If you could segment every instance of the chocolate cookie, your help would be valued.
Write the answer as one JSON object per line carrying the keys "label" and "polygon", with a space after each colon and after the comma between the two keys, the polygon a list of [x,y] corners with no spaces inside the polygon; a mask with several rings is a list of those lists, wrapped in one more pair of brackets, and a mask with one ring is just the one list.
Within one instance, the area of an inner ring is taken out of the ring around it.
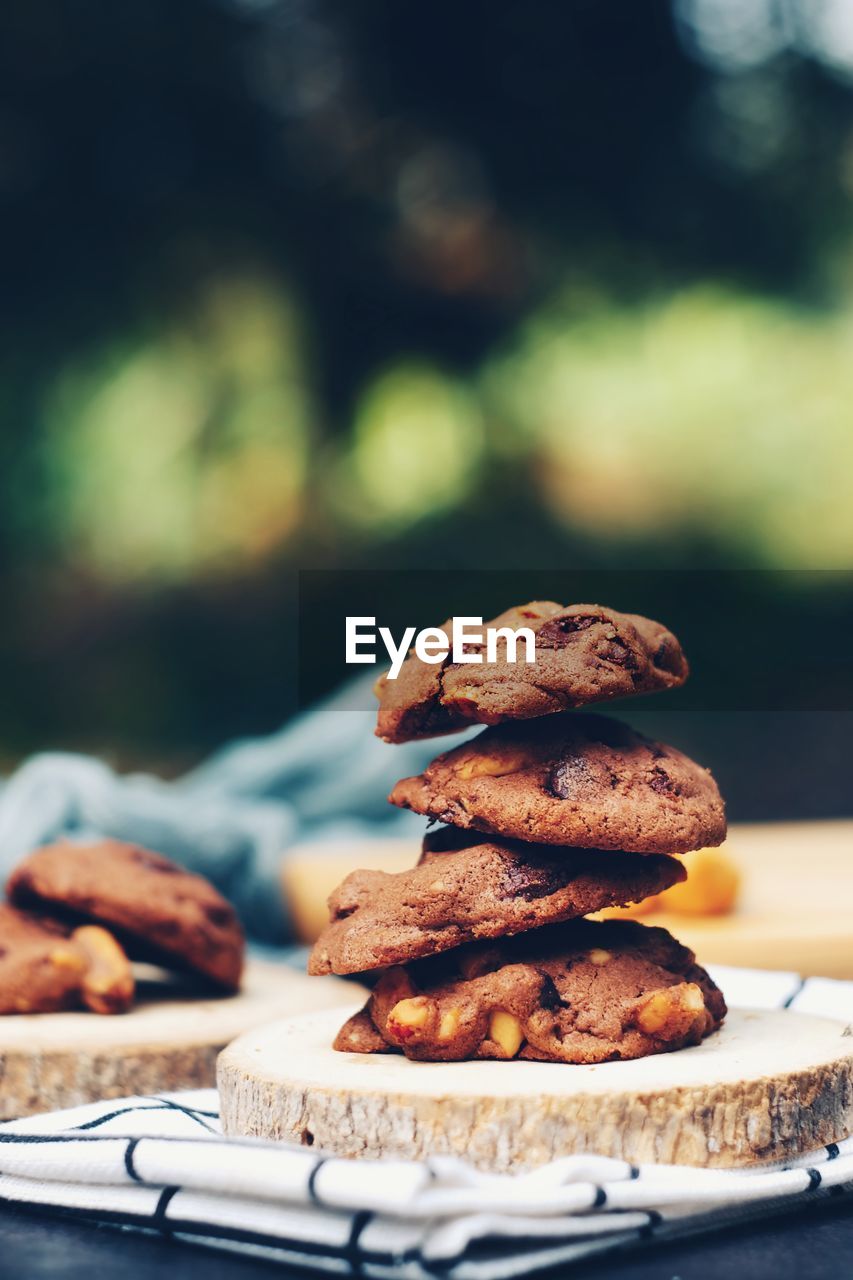
{"label": "chocolate cookie", "polygon": [[99,926],[88,926],[76,930],[68,937],[69,929],[58,921],[28,915],[7,904],[0,904],[0,1014],[56,1012],[85,1005],[97,1013],[121,1013],[131,1006],[134,994],[134,982],[128,959],[115,939]]}
{"label": "chocolate cookie", "polygon": [[438,958],[388,970],[379,981],[365,1009],[344,1025],[333,1046],[340,1051],[363,1052],[401,1050],[408,1058],[425,1061],[515,1058],[582,1064],[637,1058],[697,1044],[719,1026],[726,1013],[724,998],[706,972],[695,964],[694,954],[663,930],[629,922],[575,920],[488,944],[471,944]]}
{"label": "chocolate cookie", "polygon": [[11,902],[22,908],[44,911],[75,922],[88,921],[106,924],[122,941],[132,958],[195,971],[230,990],[238,987],[243,964],[244,938],[235,910],[205,878],[188,872],[158,854],[113,839],[87,844],[63,842],[36,850],[13,873],[6,889]]}
{"label": "chocolate cookie", "polygon": [[73,1007],[79,1003],[81,987],[87,961],[81,950],[66,940],[64,930],[58,925],[28,917],[6,904],[0,904],[0,1014],[10,1014],[55,1011]]}
{"label": "chocolate cookie", "polygon": [[399,964],[453,948],[478,938],[495,938],[642,900],[687,877],[683,867],[675,858],[562,848],[543,848],[515,842],[488,839],[449,828],[428,837],[420,865],[394,875],[381,871],[357,871],[349,875],[329,898],[330,921],[311,952],[308,969],[310,974],[348,974]]}
{"label": "chocolate cookie", "polygon": [[[450,655],[440,664],[427,664],[411,653],[394,681],[383,675],[375,687],[380,702],[376,734],[391,744],[451,732],[475,723],[494,725],[507,720],[524,720],[619,697],[665,690],[685,683],[689,669],[677,638],[659,623],[637,615],[621,613],[603,606],[580,604],[564,606],[551,602],[533,602],[507,611],[484,625],[512,629],[529,628],[535,635],[535,663],[524,662],[524,647],[520,644],[516,662],[509,662],[506,640],[498,642],[496,661],[485,662],[485,645],[466,644],[466,652],[483,654],[482,664],[454,663]],[[451,619],[441,629],[450,638]]]}
{"label": "chocolate cookie", "polygon": [[446,823],[533,842],[645,853],[679,853],[721,843],[727,833],[724,806],[712,774],[675,749],[648,739],[619,722],[597,715],[566,713],[535,724],[507,724],[481,732],[476,738],[434,759],[423,774],[398,781],[389,798],[392,803]]}

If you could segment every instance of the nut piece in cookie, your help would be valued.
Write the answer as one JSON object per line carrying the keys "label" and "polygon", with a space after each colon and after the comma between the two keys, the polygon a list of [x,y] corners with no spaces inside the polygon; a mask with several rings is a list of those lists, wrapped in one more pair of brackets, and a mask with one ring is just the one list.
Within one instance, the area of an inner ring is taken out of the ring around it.
{"label": "nut piece in cookie", "polygon": [[88,925],[77,928],[70,937],[81,948],[86,957],[87,965],[82,984],[82,997],[87,1006],[95,1013],[110,1015],[126,1012],[132,1005],[135,993],[135,983],[130,963],[124,951],[112,934],[100,926]]}
{"label": "nut piece in cookie", "polygon": [[600,922],[577,920],[515,936],[496,944],[472,944],[435,959],[390,969],[382,975],[365,1009],[342,1029],[334,1046],[351,1052],[378,1052],[376,1034],[386,1050],[396,1049],[415,1061],[446,1061],[484,1058],[532,1060],[584,1064],[637,1058],[694,1045],[719,1027],[727,1011],[723,997],[707,973],[696,964],[693,953],[664,930],[628,921]]}
{"label": "nut piece in cookie", "polygon": [[531,842],[644,853],[680,853],[721,843],[727,833],[723,801],[711,773],[674,748],[650,740],[617,721],[597,715],[569,713],[550,717],[538,724],[515,723],[487,729],[473,739],[435,758],[422,774],[398,781],[389,798],[392,803],[456,826]]}
{"label": "nut piece in cookie", "polygon": [[186,871],[160,855],[114,839],[82,844],[65,841],[41,848],[27,857],[11,875],[7,888],[9,899],[22,909],[48,912],[72,923],[103,924],[118,938],[131,958],[198,973],[227,989],[237,989],[243,965],[244,936],[234,909],[206,879]]}
{"label": "nut piece in cookie", "polygon": [[381,871],[355,871],[329,897],[330,922],[316,943],[309,961],[309,974],[355,973],[404,963],[481,938],[497,938],[645,898],[685,878],[682,863],[665,855],[641,857],[626,853],[555,847],[539,847],[448,828],[428,835],[420,864],[394,875]]}
{"label": "nut piece in cookie", "polygon": [[[688,675],[687,663],[677,638],[661,624],[638,615],[627,614],[599,605],[577,604],[564,607],[553,602],[532,602],[508,610],[483,626],[488,628],[529,629],[535,636],[536,662],[509,662],[506,639],[498,639],[496,661],[485,662],[485,646],[467,645],[468,652],[482,653],[483,663],[454,663],[449,655],[442,664],[427,664],[411,653],[394,681],[382,676],[375,687],[380,702],[376,733],[386,741],[396,743],[451,732],[475,723],[493,725],[508,720],[525,720],[615,698],[668,689],[683,684]],[[440,628],[450,640],[451,619]]]}

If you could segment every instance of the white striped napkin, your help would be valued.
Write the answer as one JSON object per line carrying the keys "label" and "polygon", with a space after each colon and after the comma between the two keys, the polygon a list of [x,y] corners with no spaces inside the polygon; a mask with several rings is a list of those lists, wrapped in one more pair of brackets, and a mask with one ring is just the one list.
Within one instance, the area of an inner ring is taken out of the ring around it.
{"label": "white striped napkin", "polygon": [[[116,1226],[154,1231],[213,1247],[237,1249],[328,1272],[424,1277],[440,1272],[454,1280],[500,1280],[642,1241],[705,1231],[831,1196],[853,1196],[853,1136],[790,1163],[741,1172],[653,1165],[633,1166],[620,1160],[584,1155],[567,1157],[524,1175],[486,1175],[453,1158],[436,1157],[424,1162],[342,1160],[302,1147],[221,1137],[215,1090],[104,1102],[0,1125],[0,1199]],[[715,969],[732,1006],[788,1007],[853,1019],[853,984],[767,972]]]}

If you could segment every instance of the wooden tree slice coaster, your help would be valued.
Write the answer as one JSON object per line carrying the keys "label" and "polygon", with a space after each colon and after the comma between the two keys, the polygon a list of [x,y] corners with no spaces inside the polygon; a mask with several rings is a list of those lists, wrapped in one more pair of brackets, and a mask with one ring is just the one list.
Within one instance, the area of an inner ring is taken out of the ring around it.
{"label": "wooden tree slice coaster", "polygon": [[0,1121],[101,1099],[214,1085],[217,1054],[237,1035],[288,1014],[337,1005],[351,996],[352,984],[334,978],[312,979],[284,965],[254,960],[247,965],[242,990],[235,996],[211,997],[208,987],[201,996],[191,980],[141,982],[135,1009],[121,1016],[100,1016],[86,1011],[0,1017]]}
{"label": "wooden tree slice coaster", "polygon": [[295,1141],[343,1156],[417,1158],[439,1154],[460,1155],[480,1168],[496,1172],[522,1171],[571,1153],[592,1152],[635,1162],[675,1163],[706,1167],[737,1167],[790,1158],[853,1133],[853,1031],[842,1022],[784,1011],[731,1011],[722,1029],[697,1047],[634,1061],[585,1066],[524,1062],[413,1063],[398,1055],[337,1054],[330,1044],[353,1005],[349,1007],[294,1017],[243,1035],[220,1056],[218,1076],[223,1123],[226,1133]]}

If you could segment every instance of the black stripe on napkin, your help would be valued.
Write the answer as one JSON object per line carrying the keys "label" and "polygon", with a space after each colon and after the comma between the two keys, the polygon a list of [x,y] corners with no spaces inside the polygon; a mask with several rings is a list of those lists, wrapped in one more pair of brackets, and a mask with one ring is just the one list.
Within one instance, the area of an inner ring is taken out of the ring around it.
{"label": "black stripe on napkin", "polygon": [[357,1274],[361,1273],[364,1260],[364,1254],[360,1245],[360,1237],[364,1230],[375,1215],[370,1211],[360,1211],[354,1214],[349,1237],[344,1252],[349,1262],[352,1273]]}
{"label": "black stripe on napkin", "polygon": [[785,1009],[790,1008],[793,1002],[803,990],[807,981],[804,977],[800,977],[796,988],[784,1001],[781,1007]]}
{"label": "black stripe on napkin", "polygon": [[140,1138],[136,1137],[129,1140],[125,1150],[124,1159],[125,1168],[130,1178],[140,1184],[144,1181],[137,1172],[134,1165],[134,1155],[136,1148],[139,1144]]}
{"label": "black stripe on napkin", "polygon": [[646,1238],[652,1235],[655,1229],[662,1224],[663,1220],[662,1214],[656,1210],[651,1209],[643,1211],[647,1216],[647,1221],[639,1230],[639,1237]]}
{"label": "black stripe on napkin", "polygon": [[161,1105],[162,1109],[177,1111],[193,1121],[208,1132],[217,1133],[217,1130],[206,1122],[206,1118],[213,1118],[218,1119],[217,1113],[207,1111],[203,1111],[183,1105],[167,1098],[153,1095]]}
{"label": "black stripe on napkin", "polygon": [[307,1183],[307,1192],[312,1203],[320,1207],[325,1207],[321,1198],[316,1188],[316,1177],[327,1162],[327,1157],[319,1157],[310,1172]]}
{"label": "black stripe on napkin", "polygon": [[84,1132],[98,1128],[107,1123],[122,1116],[142,1112],[170,1110],[164,1103],[152,1106],[139,1106],[135,1105],[117,1109],[106,1113],[73,1127],[72,1132]]}
{"label": "black stripe on napkin", "polygon": [[152,1217],[152,1225],[162,1232],[169,1233],[173,1228],[172,1224],[166,1218],[167,1209],[174,1196],[182,1189],[178,1186],[172,1186],[164,1189],[159,1198]]}

